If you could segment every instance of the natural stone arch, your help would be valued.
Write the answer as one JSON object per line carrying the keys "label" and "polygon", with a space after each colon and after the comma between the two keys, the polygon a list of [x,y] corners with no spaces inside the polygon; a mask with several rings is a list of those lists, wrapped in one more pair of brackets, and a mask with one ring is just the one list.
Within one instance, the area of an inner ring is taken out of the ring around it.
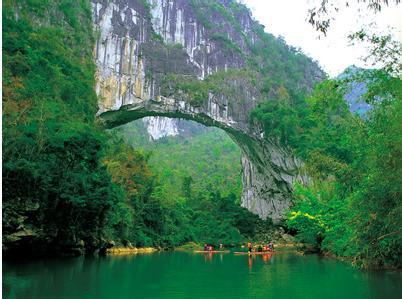
{"label": "natural stone arch", "polygon": [[217,127],[225,131],[242,150],[242,182],[243,186],[242,195],[242,206],[257,214],[263,219],[270,218],[276,222],[283,218],[283,213],[290,206],[290,195],[294,181],[303,181],[303,177],[300,172],[300,163],[286,150],[255,135],[246,130],[245,124],[240,124],[234,120],[223,119],[220,115],[219,110],[215,110],[216,114],[211,114],[212,101],[204,107],[193,107],[186,102],[168,98],[160,97],[158,101],[152,100],[146,100],[133,104],[122,106],[119,110],[103,112],[99,116],[105,127],[110,128],[149,116],[159,116],[192,120],[204,125]]}
{"label": "natural stone arch", "polygon": [[[275,221],[279,221],[290,204],[291,191],[296,180],[302,182],[306,179],[300,172],[300,162],[294,158],[289,150],[272,141],[265,140],[261,126],[250,119],[250,113],[262,99],[261,93],[262,87],[259,73],[250,69],[246,59],[252,55],[251,46],[261,41],[260,27],[252,18],[247,10],[238,13],[236,17],[238,26],[233,26],[232,21],[218,14],[214,14],[214,22],[220,26],[210,29],[206,28],[194,6],[187,0],[147,0],[153,3],[150,7],[146,7],[143,0],[91,0],[96,40],[94,53],[97,69],[96,76],[97,82],[96,89],[99,99],[99,109],[98,116],[106,127],[114,127],[147,116],[163,116],[193,120],[207,126],[215,126],[224,130],[238,144],[242,151],[243,182],[242,205],[263,218],[271,218]],[[317,69],[305,69],[305,77],[295,85],[306,86],[316,80]],[[218,1],[223,5],[229,5],[231,1]]]}

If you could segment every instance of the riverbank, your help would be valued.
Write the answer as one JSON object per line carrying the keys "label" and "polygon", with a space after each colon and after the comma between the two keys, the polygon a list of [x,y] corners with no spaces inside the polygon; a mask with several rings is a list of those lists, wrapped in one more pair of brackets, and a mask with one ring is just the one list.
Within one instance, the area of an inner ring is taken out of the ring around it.
{"label": "riverbank", "polygon": [[185,252],[190,251],[201,250],[203,249],[203,245],[194,242],[191,242],[184,244],[180,246],[174,248],[174,251],[178,251]]}
{"label": "riverbank", "polygon": [[134,247],[114,247],[106,249],[105,254],[108,255],[122,255],[141,254],[147,254],[156,252],[158,249],[151,247],[138,248]]}

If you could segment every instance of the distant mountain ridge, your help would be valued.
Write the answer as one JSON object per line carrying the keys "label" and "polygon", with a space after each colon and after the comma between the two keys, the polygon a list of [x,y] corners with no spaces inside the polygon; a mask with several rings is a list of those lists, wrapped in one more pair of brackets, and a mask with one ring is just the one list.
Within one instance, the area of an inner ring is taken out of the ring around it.
{"label": "distant mountain ridge", "polygon": [[[367,82],[362,82],[353,81],[349,83],[349,88],[350,88],[349,92],[345,94],[344,98],[347,102],[350,110],[353,114],[357,114],[363,117],[365,116],[367,112],[371,109],[371,105],[367,104],[363,97],[367,90]],[[343,80],[347,79],[351,79],[359,73],[365,71],[365,69],[357,67],[353,65],[347,68],[339,75],[335,78]]]}

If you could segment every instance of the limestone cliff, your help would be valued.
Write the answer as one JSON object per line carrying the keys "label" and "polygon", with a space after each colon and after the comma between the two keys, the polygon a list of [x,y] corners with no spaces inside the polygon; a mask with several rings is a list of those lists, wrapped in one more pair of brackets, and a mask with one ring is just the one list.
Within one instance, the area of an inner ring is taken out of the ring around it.
{"label": "limestone cliff", "polygon": [[143,123],[145,124],[146,130],[149,136],[150,140],[156,140],[164,137],[171,136],[175,136],[179,135],[182,137],[188,137],[198,135],[206,132],[211,129],[202,125],[196,122],[190,121],[183,119],[178,119],[159,116],[152,116],[150,117],[146,117],[142,119]]}
{"label": "limestone cliff", "polygon": [[274,37],[264,32],[263,27],[254,20],[246,7],[232,0],[91,0],[96,38],[94,53],[97,67],[97,82],[96,89],[99,99],[99,116],[109,128],[137,119],[149,116],[164,116],[175,118],[191,119],[208,126],[216,126],[226,131],[242,149],[243,181],[242,205],[263,218],[269,217],[276,221],[281,219],[290,202],[290,194],[294,182],[305,180],[299,170],[300,162],[295,159],[289,150],[264,138],[259,124],[251,122],[249,112],[266,98],[275,98],[280,84],[295,92],[311,89],[312,85],[324,76],[315,63]]}
{"label": "limestone cliff", "polygon": [[178,121],[177,119],[155,116],[157,117],[147,117],[143,118],[143,120],[147,128],[147,131],[149,135],[152,140],[156,140],[167,136],[175,136],[179,134]]}

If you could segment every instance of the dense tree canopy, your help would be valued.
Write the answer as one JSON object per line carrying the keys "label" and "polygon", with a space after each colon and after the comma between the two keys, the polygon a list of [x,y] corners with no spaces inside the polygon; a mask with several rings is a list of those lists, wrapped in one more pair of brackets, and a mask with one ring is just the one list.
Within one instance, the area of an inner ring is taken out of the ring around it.
{"label": "dense tree canopy", "polygon": [[300,241],[306,242],[338,255],[351,257],[358,265],[382,267],[386,266],[401,267],[401,245],[402,240],[400,215],[402,206],[401,195],[401,156],[402,142],[400,117],[402,81],[380,70],[364,72],[353,76],[353,80],[366,80],[369,84],[368,91],[364,97],[372,106],[365,119],[351,113],[344,99],[344,94],[350,86],[349,79],[339,80],[327,80],[318,85],[310,97],[303,103],[293,106],[280,99],[268,101],[255,110],[253,115],[263,123],[267,133],[266,137],[291,146],[299,157],[303,158],[308,174],[313,178],[310,186],[297,186],[295,194],[294,205],[288,219],[289,228],[295,230]]}

